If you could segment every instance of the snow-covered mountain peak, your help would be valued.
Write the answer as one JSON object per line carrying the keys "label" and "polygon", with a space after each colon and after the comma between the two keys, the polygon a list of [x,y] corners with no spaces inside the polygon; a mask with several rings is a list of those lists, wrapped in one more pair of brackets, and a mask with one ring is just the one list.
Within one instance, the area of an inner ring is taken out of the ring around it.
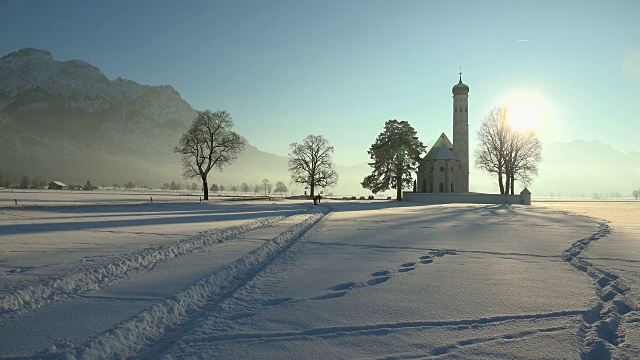
{"label": "snow-covered mountain peak", "polygon": [[95,113],[117,108],[128,109],[132,107],[137,109],[136,116],[150,117],[160,124],[172,119],[181,122],[188,122],[194,113],[193,109],[183,100],[175,89],[169,85],[157,86],[141,85],[136,82],[119,77],[111,82],[99,68],[85,61],[75,59],[64,61],[55,60],[50,51],[31,48],[25,48],[6,55],[0,59],[0,111],[8,111],[17,116],[21,112],[40,111],[78,111],[86,113]]}
{"label": "snow-covered mountain peak", "polygon": [[56,60],[50,51],[33,48],[23,48],[17,51],[12,52],[0,58],[0,60],[6,60],[8,59],[17,60],[35,57],[40,57],[42,56],[50,58],[52,60]]}

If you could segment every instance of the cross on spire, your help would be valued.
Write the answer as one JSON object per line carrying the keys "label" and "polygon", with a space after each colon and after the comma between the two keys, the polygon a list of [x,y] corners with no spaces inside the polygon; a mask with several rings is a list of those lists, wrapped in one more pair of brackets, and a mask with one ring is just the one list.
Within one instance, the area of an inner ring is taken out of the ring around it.
{"label": "cross on spire", "polygon": [[460,65],[460,70],[459,75],[460,73],[460,80],[459,80],[461,83],[461,79],[462,69]]}

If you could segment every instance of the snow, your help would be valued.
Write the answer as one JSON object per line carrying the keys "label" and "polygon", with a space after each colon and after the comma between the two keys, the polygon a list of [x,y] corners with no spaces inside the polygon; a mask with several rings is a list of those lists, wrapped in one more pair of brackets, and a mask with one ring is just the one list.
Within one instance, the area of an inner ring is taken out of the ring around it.
{"label": "snow", "polygon": [[202,203],[173,195],[155,196],[151,205],[147,194],[34,192],[22,194],[19,207],[12,204],[17,193],[2,191],[0,201],[0,357],[89,358],[293,358],[525,358],[637,358],[640,354],[640,315],[638,309],[640,278],[640,202],[553,202],[522,206],[494,205],[420,205],[387,201],[348,201],[324,199],[320,205],[298,200]]}

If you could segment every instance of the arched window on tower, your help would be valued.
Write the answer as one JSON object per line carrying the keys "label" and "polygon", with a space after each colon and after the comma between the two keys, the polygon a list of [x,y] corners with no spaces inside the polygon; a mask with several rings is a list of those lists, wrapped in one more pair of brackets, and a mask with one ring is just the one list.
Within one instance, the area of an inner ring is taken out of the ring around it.
{"label": "arched window on tower", "polygon": [[458,108],[454,107],[454,113],[457,113],[457,109]]}

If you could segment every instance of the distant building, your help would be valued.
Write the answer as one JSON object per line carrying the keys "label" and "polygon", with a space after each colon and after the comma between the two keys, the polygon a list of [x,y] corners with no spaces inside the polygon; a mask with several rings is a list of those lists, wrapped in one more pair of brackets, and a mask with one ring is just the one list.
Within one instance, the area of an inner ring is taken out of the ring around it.
{"label": "distant building", "polygon": [[443,132],[426,156],[421,160],[417,173],[416,193],[469,193],[469,159],[468,136],[468,99],[469,87],[461,81],[461,72],[459,82],[453,88],[453,144]]}
{"label": "distant building", "polygon": [[48,189],[53,190],[62,190],[69,189],[69,187],[65,184],[59,181],[53,181],[48,184]]}
{"label": "distant building", "polygon": [[469,170],[468,99],[469,87],[461,81],[461,72],[459,82],[452,88],[453,98],[453,142],[451,142],[445,133],[441,134],[425,157],[420,161],[417,172],[417,178],[413,192],[403,192],[403,197],[406,201],[433,204],[464,203],[483,204],[514,204],[531,205],[531,192],[526,188],[518,195],[469,193]]}

